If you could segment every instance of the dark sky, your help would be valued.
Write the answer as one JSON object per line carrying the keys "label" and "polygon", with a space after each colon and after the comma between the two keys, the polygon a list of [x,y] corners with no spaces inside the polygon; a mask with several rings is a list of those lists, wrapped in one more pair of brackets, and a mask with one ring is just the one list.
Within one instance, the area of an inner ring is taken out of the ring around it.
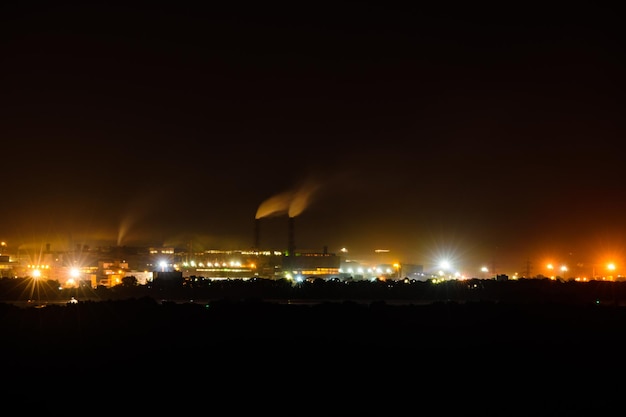
{"label": "dark sky", "polygon": [[[619,13],[592,4],[562,7],[515,8],[432,6],[379,2],[233,4],[155,3],[89,4],[1,5],[1,61],[2,202],[0,237],[15,245],[119,244],[184,245],[192,241],[196,248],[219,249],[248,248],[254,246],[254,222],[265,200],[294,195],[303,206],[295,219],[295,242],[298,249],[337,252],[344,246],[355,259],[370,257],[376,249],[387,249],[392,260],[427,265],[446,254],[472,273],[482,264],[494,265],[503,273],[521,272],[530,264],[533,274],[542,273],[544,261],[590,264],[610,255],[619,262],[626,243],[624,172],[624,46]],[[260,246],[286,249],[288,214],[284,209],[260,220]]]}

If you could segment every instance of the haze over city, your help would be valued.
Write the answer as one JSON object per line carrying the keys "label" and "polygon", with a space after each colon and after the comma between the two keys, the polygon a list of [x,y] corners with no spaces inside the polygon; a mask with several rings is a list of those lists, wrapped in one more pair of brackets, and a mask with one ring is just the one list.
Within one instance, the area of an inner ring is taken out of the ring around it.
{"label": "haze over city", "polygon": [[77,243],[95,245],[185,245],[191,241],[196,248],[248,248],[254,244],[254,223],[261,219],[262,245],[283,250],[287,243],[287,219],[295,216],[297,248],[338,252],[344,247],[354,259],[367,259],[378,249],[388,250],[389,260],[428,266],[445,257],[469,269],[487,264],[504,273],[543,273],[548,262],[588,268],[615,262],[619,271],[626,263],[626,218],[623,213],[624,69],[622,23],[614,10],[595,5],[517,9],[507,8],[344,2],[323,5],[246,4],[118,6],[105,4],[51,5],[36,7],[1,5],[2,82],[5,87],[1,100],[3,202],[0,214],[0,239],[22,248],[68,248]]}

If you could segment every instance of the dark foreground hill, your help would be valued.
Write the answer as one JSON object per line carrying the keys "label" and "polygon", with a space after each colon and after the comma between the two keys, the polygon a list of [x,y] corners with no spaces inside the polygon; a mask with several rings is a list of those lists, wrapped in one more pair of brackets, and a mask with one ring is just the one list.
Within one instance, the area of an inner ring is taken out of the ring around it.
{"label": "dark foreground hill", "polygon": [[626,308],[618,302],[589,302],[587,293],[581,302],[545,296],[521,300],[444,300],[414,303],[395,300],[332,300],[304,303],[230,297],[201,303],[165,301],[147,297],[78,302],[74,304],[50,304],[42,308],[0,304],[0,342],[5,382],[23,394],[37,387],[29,405],[61,413],[61,395],[69,389],[74,397],[100,409],[133,405],[132,409],[197,413],[198,407],[228,407],[235,414],[250,413],[336,415],[381,415],[404,414],[408,403],[416,410],[436,406],[440,415],[463,409],[463,415],[514,415],[550,410],[549,416],[569,414],[584,404],[602,408],[620,392],[626,351]]}
{"label": "dark foreground hill", "polygon": [[619,371],[626,346],[626,308],[615,306],[544,304],[514,304],[487,302],[443,302],[421,305],[393,305],[385,303],[328,302],[296,305],[255,301],[217,301],[210,304],[186,303],[159,303],[149,298],[49,306],[42,308],[21,308],[7,304],[0,305],[2,329],[1,341],[5,375],[27,385],[34,383],[52,386],[61,381],[94,393],[112,389],[134,391],[150,387],[158,392],[178,392],[184,386],[189,391],[230,387],[227,391],[290,391],[311,396],[310,389],[337,394],[382,390],[389,395],[406,391],[415,396],[426,387],[452,390],[483,386],[485,393],[498,391],[506,385],[515,390],[524,381],[539,390],[563,388],[564,379],[575,387],[580,383],[591,384],[586,378],[602,378]]}
{"label": "dark foreground hill", "polygon": [[1,303],[3,349],[22,355],[81,358],[91,361],[123,360],[149,353],[166,360],[191,351],[201,353],[237,352],[253,354],[268,353],[279,350],[296,355],[340,354],[367,350],[381,354],[477,352],[487,350],[495,354],[499,352],[544,351],[559,355],[574,351],[587,355],[601,346],[613,345],[613,349],[626,340],[626,307],[610,305],[576,305],[551,303],[439,302],[428,304],[392,304],[382,301],[367,303],[349,301],[296,304],[250,300],[217,300],[209,303],[173,302],[159,302],[149,298],[110,301],[88,301],[75,304],[23,308]]}

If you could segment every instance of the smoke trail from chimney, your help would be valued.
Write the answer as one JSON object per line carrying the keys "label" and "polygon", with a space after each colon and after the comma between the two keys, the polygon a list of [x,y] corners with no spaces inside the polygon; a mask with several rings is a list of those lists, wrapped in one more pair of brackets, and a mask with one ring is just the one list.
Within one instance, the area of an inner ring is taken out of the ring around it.
{"label": "smoke trail from chimney", "polygon": [[306,184],[295,192],[289,205],[288,212],[289,217],[295,217],[301,214],[310,204],[312,197],[315,192],[319,187],[319,185],[311,182]]}
{"label": "smoke trail from chimney", "polygon": [[291,218],[300,215],[310,204],[313,196],[320,186],[319,184],[312,181],[309,181],[294,191],[287,191],[271,197],[261,203],[257,210],[255,217],[257,219],[274,215],[288,214]]}
{"label": "smoke trail from chimney", "polygon": [[289,216],[288,245],[287,254],[293,256],[295,250],[294,227],[294,218],[302,213],[310,204],[313,196],[321,185],[313,181],[309,181],[294,191],[287,191],[271,197],[261,203],[257,210],[255,217],[255,247],[259,248],[259,222],[261,218],[276,215],[286,214]]}
{"label": "smoke trail from chimney", "polygon": [[289,210],[289,206],[293,197],[293,192],[285,192],[280,194],[273,196],[261,203],[257,210],[255,218],[258,219],[269,216],[273,215],[286,214]]}

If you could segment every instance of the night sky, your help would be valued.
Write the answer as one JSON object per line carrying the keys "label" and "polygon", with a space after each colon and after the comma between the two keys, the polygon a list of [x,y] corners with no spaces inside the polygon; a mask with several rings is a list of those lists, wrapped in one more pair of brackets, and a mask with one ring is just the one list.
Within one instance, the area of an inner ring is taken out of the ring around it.
{"label": "night sky", "polygon": [[92,4],[0,5],[1,62],[2,206],[0,214],[0,238],[17,247],[52,243],[58,250],[78,243],[93,245],[193,245],[197,249],[246,249],[254,246],[254,223],[259,216],[261,247],[286,250],[289,209],[294,210],[296,249],[337,252],[345,246],[353,259],[370,259],[378,248],[389,250],[386,260],[428,265],[447,255],[471,274],[485,263],[503,273],[542,273],[546,261],[591,265],[609,259],[626,266],[626,229],[624,176],[624,47],[619,13],[593,4],[559,7],[427,6],[419,3],[368,2],[237,4],[147,3],[143,6]]}

